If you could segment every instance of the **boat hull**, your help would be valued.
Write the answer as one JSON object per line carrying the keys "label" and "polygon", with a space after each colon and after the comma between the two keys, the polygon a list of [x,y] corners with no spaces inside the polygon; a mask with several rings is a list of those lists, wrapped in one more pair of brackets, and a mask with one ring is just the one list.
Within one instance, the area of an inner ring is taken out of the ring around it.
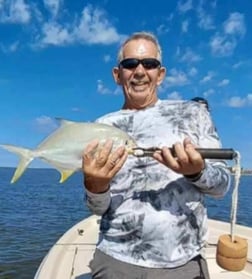
{"label": "boat hull", "polygon": [[[91,279],[89,263],[92,258],[98,240],[99,222],[99,217],[93,215],[88,218],[80,222],[71,228],[54,244],[40,265],[35,275],[34,279]],[[211,279],[247,279],[252,278],[252,228],[236,225],[236,234],[247,239],[249,244],[248,253],[248,260],[244,269],[239,272],[233,272],[227,271],[218,266],[216,262],[216,249],[218,240],[220,235],[229,233],[230,229],[230,224],[223,222],[213,220],[209,220],[209,238],[206,250],[206,256]]]}

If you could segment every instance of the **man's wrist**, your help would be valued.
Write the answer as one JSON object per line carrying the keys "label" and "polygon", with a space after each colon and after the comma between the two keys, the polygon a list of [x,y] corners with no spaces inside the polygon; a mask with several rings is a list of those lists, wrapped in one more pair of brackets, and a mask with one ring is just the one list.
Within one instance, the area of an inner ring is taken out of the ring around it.
{"label": "man's wrist", "polygon": [[194,174],[188,175],[184,175],[184,177],[192,182],[194,182],[198,181],[201,177],[204,171],[204,167],[200,172]]}
{"label": "man's wrist", "polygon": [[84,178],[84,187],[90,192],[97,194],[101,194],[107,192],[109,189],[109,184],[101,185],[102,184],[97,182],[90,180],[92,179]]}

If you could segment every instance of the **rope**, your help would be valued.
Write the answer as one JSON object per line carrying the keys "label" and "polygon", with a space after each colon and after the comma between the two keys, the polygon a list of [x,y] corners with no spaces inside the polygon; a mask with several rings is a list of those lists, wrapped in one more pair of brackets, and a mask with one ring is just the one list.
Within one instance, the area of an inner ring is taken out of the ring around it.
{"label": "rope", "polygon": [[230,219],[231,227],[231,239],[233,243],[235,240],[234,238],[235,234],[234,229],[235,231],[235,227],[237,216],[238,197],[238,189],[240,181],[241,171],[241,165],[240,161],[241,157],[240,158],[240,153],[236,151],[235,162],[236,162],[234,168],[234,187],[232,195],[232,202]]}

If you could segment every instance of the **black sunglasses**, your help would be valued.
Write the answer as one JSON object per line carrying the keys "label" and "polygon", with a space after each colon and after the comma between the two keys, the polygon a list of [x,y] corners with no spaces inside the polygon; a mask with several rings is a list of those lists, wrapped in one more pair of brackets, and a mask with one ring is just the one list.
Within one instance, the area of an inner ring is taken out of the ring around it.
{"label": "black sunglasses", "polygon": [[119,66],[121,66],[126,69],[133,69],[135,68],[141,63],[145,69],[149,70],[151,69],[155,69],[161,66],[161,62],[154,58],[146,58],[142,59],[132,58],[128,58],[123,60],[119,63]]}

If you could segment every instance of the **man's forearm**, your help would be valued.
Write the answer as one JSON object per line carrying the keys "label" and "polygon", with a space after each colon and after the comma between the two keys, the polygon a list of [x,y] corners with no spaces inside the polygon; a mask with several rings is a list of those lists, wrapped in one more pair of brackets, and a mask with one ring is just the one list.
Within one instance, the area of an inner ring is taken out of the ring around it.
{"label": "man's forearm", "polygon": [[228,190],[230,186],[230,182],[231,180],[229,171],[223,166],[219,165],[211,165],[210,163],[206,163],[206,165],[202,173],[199,177],[199,179],[195,181],[196,180],[190,181],[203,192],[212,196],[217,197],[221,197],[225,195],[225,194]]}

